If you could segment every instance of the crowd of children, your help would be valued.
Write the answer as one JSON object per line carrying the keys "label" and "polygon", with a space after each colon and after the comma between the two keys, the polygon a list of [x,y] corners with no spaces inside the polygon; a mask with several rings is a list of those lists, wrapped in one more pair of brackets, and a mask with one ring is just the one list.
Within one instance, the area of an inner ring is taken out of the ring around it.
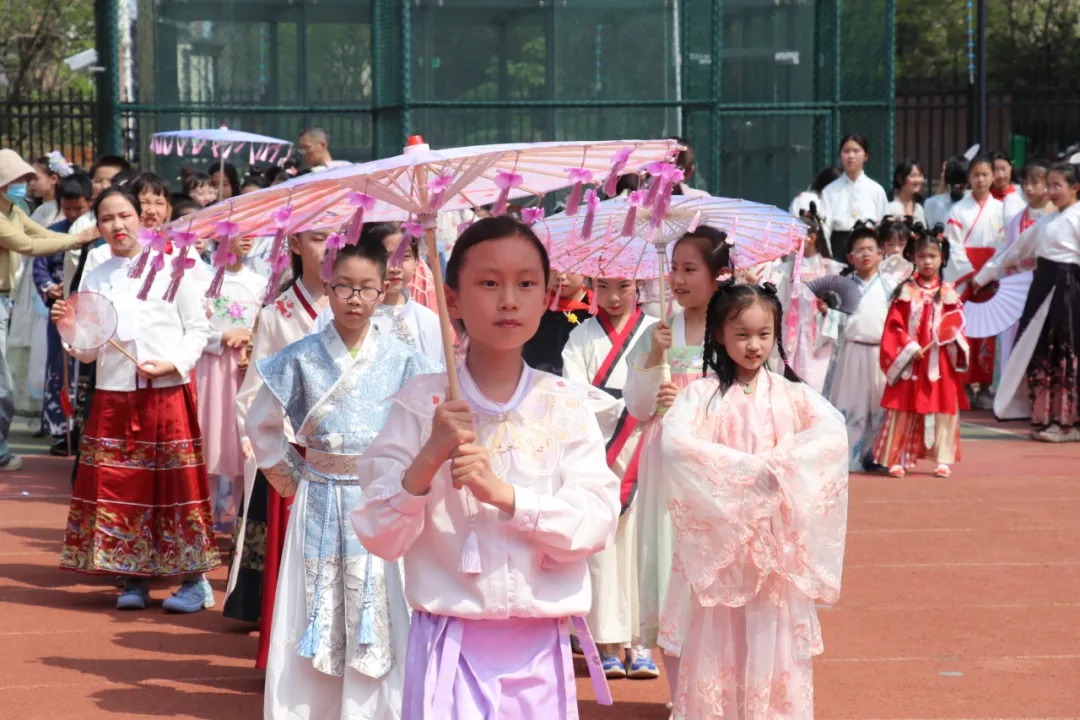
{"label": "crowd of children", "polygon": [[[88,174],[70,172],[55,183],[52,230],[100,235],[104,244],[44,258],[32,277],[56,324],[65,318],[75,291],[103,294],[125,318],[116,343],[93,350],[66,346],[50,328],[44,413],[56,443],[79,440],[77,466],[61,563],[67,569],[124,577],[117,608],[146,609],[154,577],[181,580],[165,610],[194,613],[215,603],[204,573],[221,564],[216,534],[232,531],[235,545],[223,613],[259,627],[258,667],[266,668],[266,718],[577,718],[573,650],[583,651],[599,701],[610,701],[607,679],[667,677],[674,719],[813,716],[812,657],[823,650],[814,602],[835,602],[841,587],[849,471],[881,471],[902,478],[924,457],[944,479],[960,456],[958,412],[970,401],[1032,416],[1038,440],[1079,441],[1076,344],[1080,292],[1076,165],[1032,163],[1025,171],[1023,205],[999,157],[949,160],[935,206],[951,203],[943,227],[923,223],[943,208],[918,205],[921,168],[906,162],[895,171],[893,203],[863,172],[868,142],[849,135],[841,150],[842,170],[829,168],[792,205],[807,227],[800,249],[772,267],[738,268],[725,231],[701,224],[674,243],[668,281],[674,303],[643,303],[643,282],[623,277],[586,278],[550,268],[547,249],[530,226],[510,215],[478,219],[457,235],[445,267],[447,304],[456,325],[460,397],[451,397],[427,263],[414,236],[397,223],[367,223],[358,241],[326,260],[326,233],[302,231],[289,239],[292,271],[273,301],[260,308],[267,281],[265,238],[230,238],[220,307],[203,297],[213,275],[204,246],[171,303],[163,299],[179,263],[150,278],[139,235],[219,198],[270,184],[264,177],[184,173],[182,198],[154,173],[133,174],[120,158],[102,158]],[[962,331],[963,302],[1007,274],[1035,268],[1028,305],[1008,337],[969,342]],[[81,420],[72,427],[62,406],[75,403]]]}

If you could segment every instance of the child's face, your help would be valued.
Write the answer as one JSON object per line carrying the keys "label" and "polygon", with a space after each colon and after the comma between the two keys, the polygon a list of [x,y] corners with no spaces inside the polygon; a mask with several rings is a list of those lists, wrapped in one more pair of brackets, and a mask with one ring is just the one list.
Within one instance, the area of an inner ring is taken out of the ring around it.
{"label": "child's face", "polygon": [[1041,172],[1029,172],[1023,183],[1023,190],[1031,206],[1038,208],[1043,207],[1049,199],[1048,179],[1046,174]]}
{"label": "child's face", "polygon": [[[407,249],[401,265],[388,267],[385,287],[386,293],[383,301],[391,305],[400,297],[402,292],[413,280],[417,268],[418,258],[413,254],[412,249]],[[386,236],[383,240],[383,244],[388,253],[392,255],[404,239],[402,232]]]}
{"label": "child's face", "polygon": [[331,280],[325,287],[336,325],[339,329],[358,330],[366,326],[377,305],[383,289],[383,282],[380,267],[367,259],[356,257],[349,257],[339,261],[334,267]]}
{"label": "child's face", "polygon": [[217,201],[218,195],[216,187],[209,184],[205,184],[193,189],[190,194],[191,199],[198,203],[201,207],[205,207]]}
{"label": "child's face", "polygon": [[98,228],[115,255],[122,257],[130,257],[138,252],[139,245],[137,237],[140,226],[139,217],[131,203],[121,195],[117,194],[105,199],[98,209],[97,220]]}
{"label": "child's face", "polygon": [[803,253],[805,257],[813,257],[818,254],[817,239],[817,234],[810,230],[806,235],[803,241]]}
{"label": "child's face", "polygon": [[1012,166],[1008,161],[998,159],[993,162],[993,178],[992,183],[994,188],[1002,191],[1009,187],[1011,182]]}
{"label": "child's face", "polygon": [[869,156],[859,143],[853,140],[848,140],[841,149],[840,157],[844,170],[849,173],[861,172]]}
{"label": "child's face", "polygon": [[55,177],[50,174],[47,168],[36,163],[33,165],[35,172],[35,176],[29,185],[29,190],[32,195],[39,199],[44,199],[50,192],[54,191],[56,186]]}
{"label": "child's face", "polygon": [[689,310],[697,310],[706,308],[716,290],[717,286],[698,244],[693,241],[682,241],[676,246],[673,255],[670,277],[671,290],[676,299],[683,308]]}
{"label": "child's face", "polygon": [[915,255],[915,262],[920,278],[928,281],[938,275],[942,262],[942,256],[940,248],[932,244],[921,246]]}
{"label": "child's face", "polygon": [[983,197],[990,192],[991,185],[994,179],[994,171],[992,166],[987,163],[979,163],[971,167],[969,171],[969,182],[973,194],[979,197]]}
{"label": "child's face", "polygon": [[620,317],[626,313],[631,312],[637,305],[637,284],[633,280],[622,278],[597,278],[596,285],[597,306],[605,311],[610,317]]}
{"label": "child's face", "polygon": [[884,256],[889,257],[902,254],[906,245],[904,237],[896,233],[891,233],[885,241],[884,246]]}
{"label": "child's face", "polygon": [[224,182],[221,182],[221,174],[219,170],[210,174],[212,184],[215,189],[215,200],[217,196],[216,188],[221,187],[222,195],[222,199],[227,199],[232,197],[232,187],[226,178]]}
{"label": "child's face", "polygon": [[109,166],[102,166],[96,169],[92,178],[92,196],[94,200],[103,192],[110,187],[113,178],[120,172],[120,168]]}
{"label": "child's face", "polygon": [[83,197],[75,198],[61,198],[60,203],[61,213],[67,221],[72,222],[90,210],[90,203]]}
{"label": "child's face", "polygon": [[251,250],[252,249],[254,240],[250,237],[234,237],[231,242],[231,246],[230,251],[239,258],[247,257]]}
{"label": "child's face", "polygon": [[293,253],[301,256],[303,268],[307,271],[320,272],[322,263],[325,256],[327,233],[323,232],[308,231],[297,234],[290,239],[290,248]]}
{"label": "child's face", "polygon": [[917,166],[912,168],[905,180],[905,188],[913,194],[921,192],[922,188],[925,183],[925,177],[921,169]]}
{"label": "child's face", "polygon": [[155,193],[147,188],[139,193],[139,200],[141,208],[141,220],[144,227],[149,228],[156,228],[171,220],[171,207],[168,199],[163,195]]}
{"label": "child's face", "polygon": [[538,249],[526,238],[511,236],[481,242],[469,248],[462,260],[456,289],[447,288],[447,300],[451,316],[465,323],[470,344],[501,351],[520,349],[536,332],[547,305],[546,277]]}
{"label": "child's face", "polygon": [[549,282],[550,286],[559,287],[560,298],[573,298],[581,294],[584,287],[585,277],[582,275],[571,273],[552,270]]}
{"label": "child's face", "polygon": [[864,237],[855,242],[848,256],[848,260],[860,275],[867,275],[875,272],[882,259],[882,253],[875,239]]}
{"label": "child's face", "polygon": [[754,372],[764,365],[772,351],[775,340],[774,332],[775,322],[772,310],[759,301],[737,314],[727,318],[717,339],[725,348],[728,354],[737,365],[746,371]]}

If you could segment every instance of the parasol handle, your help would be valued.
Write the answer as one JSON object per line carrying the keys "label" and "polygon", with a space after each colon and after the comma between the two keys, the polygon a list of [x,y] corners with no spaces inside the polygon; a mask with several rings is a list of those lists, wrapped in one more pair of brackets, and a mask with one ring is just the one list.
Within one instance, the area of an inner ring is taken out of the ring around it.
{"label": "parasol handle", "polygon": [[438,261],[438,252],[434,228],[426,228],[425,233],[428,249],[428,257],[437,261],[428,263],[431,270],[435,286],[435,292],[444,352],[444,360],[446,368],[448,385],[447,400],[460,400],[460,392],[456,368],[450,317],[448,311],[441,265]]}
{"label": "parasol handle", "polygon": [[[667,290],[665,272],[666,248],[666,244],[660,242],[657,246],[657,254],[659,269],[660,297],[661,301],[661,314],[662,322],[670,326],[670,319],[667,314],[668,304]],[[662,382],[667,383],[671,382],[671,376],[670,365],[668,359],[668,352],[665,348],[662,358],[661,371]],[[663,415],[667,412],[668,408],[657,408],[657,415]]]}
{"label": "parasol handle", "polygon": [[121,345],[117,343],[115,339],[111,339],[107,342],[138,366],[140,362],[125,349]]}
{"label": "parasol handle", "polygon": [[220,155],[219,170],[218,193],[219,202],[224,200],[223,190],[225,177],[224,168],[226,154],[223,149]]}

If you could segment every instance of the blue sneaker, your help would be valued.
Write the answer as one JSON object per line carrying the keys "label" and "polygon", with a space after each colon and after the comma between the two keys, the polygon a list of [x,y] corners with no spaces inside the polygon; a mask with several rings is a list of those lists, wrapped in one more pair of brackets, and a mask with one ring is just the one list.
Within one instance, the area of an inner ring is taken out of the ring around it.
{"label": "blue sneaker", "polygon": [[601,656],[601,662],[603,670],[608,679],[626,678],[626,670],[622,660],[616,656]]}
{"label": "blue sneaker", "polygon": [[635,679],[654,679],[659,677],[659,671],[651,656],[651,651],[645,648],[637,647],[632,647],[629,652],[629,668],[628,677]]}
{"label": "blue sneaker", "polygon": [[136,579],[126,578],[123,584],[123,591],[117,600],[116,608],[119,610],[142,610],[146,609],[149,599],[149,581],[142,579]]}
{"label": "blue sneaker", "polygon": [[185,613],[192,613],[213,607],[215,603],[213,593],[208,581],[203,576],[198,579],[184,580],[179,590],[172,596],[164,601],[163,608],[166,612]]}

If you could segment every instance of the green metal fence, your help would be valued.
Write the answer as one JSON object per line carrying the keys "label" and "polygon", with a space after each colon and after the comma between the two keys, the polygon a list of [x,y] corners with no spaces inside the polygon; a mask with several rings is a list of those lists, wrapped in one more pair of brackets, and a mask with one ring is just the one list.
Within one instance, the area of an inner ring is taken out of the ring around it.
{"label": "green metal fence", "polygon": [[[869,174],[882,180],[892,163],[894,61],[894,0],[305,0],[138,0],[130,78],[120,77],[117,61],[98,96],[115,100],[103,113],[120,132],[105,138],[146,163],[150,132],[221,124],[293,140],[306,125],[319,124],[331,133],[334,157],[359,161],[396,154],[409,134],[421,132],[434,147],[499,142],[683,135],[697,148],[698,171],[691,184],[719,193],[784,204],[835,156],[840,135],[857,130],[873,142]],[[121,102],[109,83],[134,86],[137,102]],[[108,5],[118,0],[99,0],[99,19],[110,21]]]}

